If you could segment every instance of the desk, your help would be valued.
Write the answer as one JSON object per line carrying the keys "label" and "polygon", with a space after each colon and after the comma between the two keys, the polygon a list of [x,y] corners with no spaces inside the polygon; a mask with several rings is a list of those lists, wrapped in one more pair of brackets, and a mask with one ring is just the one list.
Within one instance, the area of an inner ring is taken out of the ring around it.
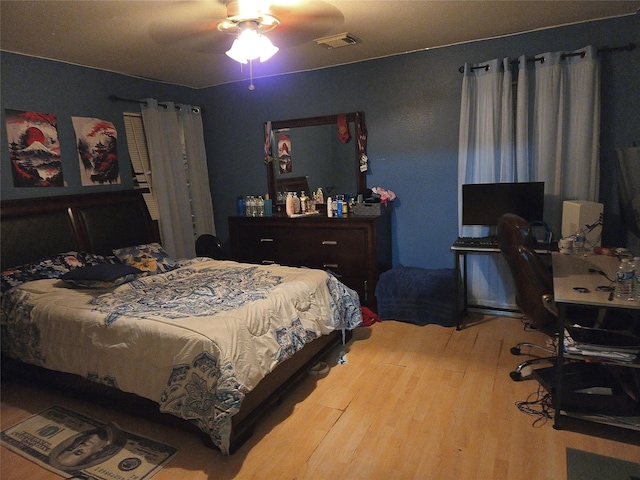
{"label": "desk", "polygon": [[[500,255],[501,253],[497,245],[486,245],[462,246],[454,244],[450,247],[454,254],[454,267],[457,273],[457,280],[456,284],[458,289],[462,288],[462,292],[457,291],[456,316],[456,327],[459,331],[462,327],[462,319],[466,314],[469,307],[468,302],[467,262],[467,255],[472,254],[477,254]],[[500,311],[514,313],[520,310],[516,310],[492,307],[488,307],[480,305],[474,305],[471,307],[483,310]],[[543,249],[537,248],[534,250],[539,254],[548,254],[552,251],[547,248]]]}
{"label": "desk", "polygon": [[[571,305],[626,309],[633,311],[640,311],[640,304],[639,300],[627,301],[614,298],[609,301],[610,293],[596,291],[597,287],[612,284],[608,279],[596,272],[590,272],[589,268],[603,271],[609,278],[614,279],[619,262],[617,258],[597,255],[577,256],[553,253],[552,258],[554,286],[554,298],[559,311],[557,330],[560,339],[564,338],[564,330],[566,315],[566,306]],[[573,413],[562,411],[562,382],[563,358],[568,357],[574,360],[581,360],[578,356],[564,354],[563,348],[559,348],[555,379],[555,394],[553,399],[555,412],[554,428],[561,428],[563,418],[570,417],[620,427],[622,426],[608,417]],[[606,362],[626,368],[640,368],[640,364],[636,363],[630,364],[626,363]],[[589,291],[584,294],[574,288],[580,286]],[[639,321],[636,314],[634,321]],[[626,428],[637,429],[632,426]]]}

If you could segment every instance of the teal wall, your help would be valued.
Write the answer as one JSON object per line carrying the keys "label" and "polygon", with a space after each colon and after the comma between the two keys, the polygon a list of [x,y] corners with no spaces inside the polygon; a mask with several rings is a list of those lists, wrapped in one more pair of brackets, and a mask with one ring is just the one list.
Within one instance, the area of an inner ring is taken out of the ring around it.
{"label": "teal wall", "polygon": [[[370,161],[367,185],[389,188],[398,195],[393,212],[393,263],[434,269],[454,265],[449,246],[457,234],[457,152],[461,80],[458,68],[465,62],[479,62],[498,57],[531,56],[549,51],[577,49],[588,44],[598,47],[623,45],[633,42],[640,46],[640,15],[635,15],[384,58],[337,67],[253,80],[256,88],[250,92],[247,81],[196,90],[2,52],[2,109],[32,110],[56,114],[68,188],[14,189],[10,178],[6,132],[2,128],[1,165],[3,199],[88,192],[103,189],[130,188],[131,178],[124,178],[122,186],[80,187],[71,116],[97,117],[114,123],[119,132],[118,147],[122,172],[128,159],[121,113],[138,109],[135,104],[111,103],[106,97],[112,94],[129,98],[151,97],[202,106],[217,233],[225,243],[228,239],[227,217],[235,214],[235,198],[239,195],[266,193],[267,185],[262,149],[262,122],[361,110],[365,112],[369,135],[368,150]],[[628,236],[619,219],[615,183],[615,147],[634,145],[640,138],[640,49],[629,52],[602,55],[601,201],[605,204],[605,245],[623,246]]]}

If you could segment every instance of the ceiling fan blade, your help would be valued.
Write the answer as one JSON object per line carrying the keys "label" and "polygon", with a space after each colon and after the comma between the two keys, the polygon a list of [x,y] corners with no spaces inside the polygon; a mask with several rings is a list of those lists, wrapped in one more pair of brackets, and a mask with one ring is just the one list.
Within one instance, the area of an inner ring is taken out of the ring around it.
{"label": "ceiling fan blade", "polygon": [[297,3],[273,2],[270,8],[271,13],[280,20],[280,25],[268,34],[270,39],[281,48],[292,47],[318,38],[335,28],[339,28],[344,23],[344,16],[338,8],[321,0],[312,0]]}
{"label": "ceiling fan blade", "polygon": [[224,45],[217,45],[224,43],[229,36],[217,30],[217,25],[226,18],[226,7],[224,2],[200,1],[179,1],[171,4],[163,13],[161,19],[152,22],[149,28],[149,35],[156,42],[163,45],[171,45],[193,51],[200,51],[208,45],[214,44],[214,51],[207,53],[224,53]]}

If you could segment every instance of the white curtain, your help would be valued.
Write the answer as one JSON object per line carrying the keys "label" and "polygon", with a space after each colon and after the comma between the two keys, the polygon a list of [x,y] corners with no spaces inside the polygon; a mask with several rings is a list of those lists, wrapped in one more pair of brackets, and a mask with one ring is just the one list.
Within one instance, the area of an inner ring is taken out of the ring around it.
{"label": "white curtain", "polygon": [[203,128],[200,108],[187,105],[179,105],[179,118],[182,122],[185,144],[185,150],[190,184],[192,211],[194,218],[194,235],[210,234],[215,235],[214,216],[208,173],[206,152],[204,142]]}
{"label": "white curtain", "polygon": [[[465,65],[462,89],[459,147],[459,218],[461,219],[461,185],[467,183],[545,181],[545,219],[557,237],[560,233],[562,201],[572,199],[597,201],[599,180],[598,149],[600,110],[599,64],[596,50],[591,46],[571,53],[555,52],[537,56],[535,61],[529,61],[524,57],[519,58],[515,115],[513,111],[514,100],[511,67],[508,59],[494,60],[477,65]],[[506,308],[513,307],[513,289],[506,265],[500,258],[483,258],[477,255],[469,265],[470,303]],[[460,225],[460,236],[484,236],[490,232],[486,227],[464,227]]]}
{"label": "white curtain", "polygon": [[559,52],[545,53],[536,57],[543,60],[528,62],[522,57],[519,64],[517,118],[518,126],[517,133],[518,151],[523,153],[520,159],[529,176],[519,181],[545,181],[545,206],[544,219],[558,238],[561,228],[562,204],[563,200],[581,200],[598,201],[599,191],[600,80],[599,62],[596,49],[589,46],[574,52],[565,53]]}
{"label": "white curtain", "polygon": [[214,233],[212,206],[206,207],[206,203],[211,204],[205,153],[199,109],[186,105],[177,106],[171,102],[158,103],[156,99],[145,99],[141,109],[151,166],[153,191],[157,201],[160,218],[159,222],[162,244],[172,258],[195,258],[195,236],[202,233]]}
{"label": "white curtain", "polygon": [[[463,78],[460,129],[459,135],[458,192],[459,220],[462,216],[461,185],[468,183],[490,183],[515,181],[516,173],[515,153],[513,138],[514,134],[512,80],[509,58],[500,60],[496,59],[479,65],[466,64]],[[506,305],[505,292],[511,295],[512,288],[508,282],[505,286],[503,279],[509,277],[505,262],[495,255],[467,255],[467,284],[469,288],[469,303],[500,308],[513,305]],[[460,235],[474,237],[485,236],[490,233],[488,227],[472,227],[460,225]]]}

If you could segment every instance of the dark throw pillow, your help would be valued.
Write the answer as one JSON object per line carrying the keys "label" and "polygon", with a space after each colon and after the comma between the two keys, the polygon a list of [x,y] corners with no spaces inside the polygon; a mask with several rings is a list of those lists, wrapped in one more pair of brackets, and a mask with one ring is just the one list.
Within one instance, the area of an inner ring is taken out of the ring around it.
{"label": "dark throw pillow", "polygon": [[124,264],[101,264],[99,265],[87,266],[75,269],[59,277],[65,282],[72,285],[87,288],[104,288],[116,286],[130,281],[136,278],[143,271],[132,266]]}

